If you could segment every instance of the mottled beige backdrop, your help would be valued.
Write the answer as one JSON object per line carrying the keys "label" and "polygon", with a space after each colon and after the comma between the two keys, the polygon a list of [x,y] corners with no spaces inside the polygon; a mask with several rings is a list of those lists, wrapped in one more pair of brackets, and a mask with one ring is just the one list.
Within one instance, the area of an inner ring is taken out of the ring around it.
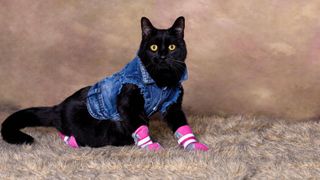
{"label": "mottled beige backdrop", "polygon": [[186,93],[184,105],[190,113],[205,114],[217,113],[222,114],[249,113],[296,119],[315,117],[320,114],[320,0],[243,0],[153,1],[149,0],[139,1],[98,0],[84,1],[63,0],[49,1],[28,1],[2,0],[0,4],[0,102],[2,110],[10,110],[16,107],[24,107],[56,104],[81,87],[89,85],[118,70],[134,57],[140,42],[140,16],[148,16],[156,27],[168,28],[179,15],[186,16],[186,31],[185,36],[189,51],[187,63],[189,68],[190,78],[185,84]]}

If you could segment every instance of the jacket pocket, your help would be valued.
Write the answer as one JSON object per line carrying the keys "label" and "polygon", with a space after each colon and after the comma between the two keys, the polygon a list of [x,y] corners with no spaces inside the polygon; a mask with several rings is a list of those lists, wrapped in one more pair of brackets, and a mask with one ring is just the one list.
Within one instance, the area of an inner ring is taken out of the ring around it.
{"label": "jacket pocket", "polygon": [[104,114],[103,112],[105,107],[104,105],[103,98],[101,93],[101,89],[98,87],[93,87],[93,88],[89,90],[87,98],[87,105],[89,113],[95,118],[98,119],[104,119]]}

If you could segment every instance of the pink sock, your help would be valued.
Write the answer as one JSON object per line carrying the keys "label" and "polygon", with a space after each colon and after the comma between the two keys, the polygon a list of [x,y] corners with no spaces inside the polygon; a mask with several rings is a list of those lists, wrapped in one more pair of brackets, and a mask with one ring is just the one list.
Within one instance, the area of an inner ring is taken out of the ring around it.
{"label": "pink sock", "polygon": [[133,140],[134,138],[135,143],[138,147],[147,149],[148,150],[158,151],[159,150],[162,148],[160,144],[158,143],[154,143],[151,139],[149,135],[149,131],[147,126],[143,125],[142,125],[132,134]]}
{"label": "pink sock", "polygon": [[70,146],[72,148],[79,148],[79,147],[74,136],[73,135],[69,136],[67,136],[63,134],[60,132],[58,132],[58,133],[60,137],[65,143],[66,144]]}
{"label": "pink sock", "polygon": [[174,135],[178,140],[179,145],[183,146],[184,149],[189,150],[196,150],[207,151],[208,149],[208,147],[207,146],[203,144],[198,142],[194,135],[190,126],[188,125],[184,125],[177,129]]}

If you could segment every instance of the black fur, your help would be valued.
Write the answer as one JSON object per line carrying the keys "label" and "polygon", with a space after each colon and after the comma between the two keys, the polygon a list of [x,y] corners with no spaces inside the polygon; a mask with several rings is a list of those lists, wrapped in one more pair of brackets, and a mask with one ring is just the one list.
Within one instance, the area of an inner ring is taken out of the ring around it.
{"label": "black fur", "polygon": [[[18,111],[9,116],[2,124],[1,135],[6,142],[14,144],[21,144],[25,143],[30,144],[34,141],[32,137],[19,130],[26,127],[45,126],[51,126],[66,135],[74,135],[79,145],[82,146],[99,147],[107,145],[121,146],[125,145],[134,144],[131,135],[140,125],[148,125],[149,120],[144,111],[144,100],[139,88],[135,85],[131,84],[125,84],[122,88],[120,93],[117,98],[117,109],[123,121],[96,120],[87,112],[86,101],[87,93],[90,87],[86,87],[81,89],[66,99],[61,103],[52,107],[44,107],[30,108]],[[171,28],[164,30],[160,30],[153,27],[151,23],[146,17],[141,18],[142,36],[142,40],[138,54],[149,73],[159,87],[170,86],[177,86],[186,66],[184,62],[187,54],[185,43],[183,39],[184,35],[184,17],[179,17]],[[164,118],[174,133],[180,126],[187,124],[186,118],[181,108],[183,94],[183,90],[181,86],[182,92],[177,102],[169,107],[167,112],[164,116]],[[153,44],[158,45],[159,49],[157,52],[150,51],[149,46]],[[176,51],[168,51],[168,47],[171,43],[176,45]]]}
{"label": "black fur", "polygon": [[[143,34],[142,37],[143,37],[138,54],[145,66],[150,75],[155,81],[157,85],[161,87],[168,86],[177,86],[178,83],[182,75],[186,68],[185,61],[187,53],[186,46],[184,39],[183,40],[184,19],[183,17],[179,17],[171,28],[164,30],[159,30],[154,28],[148,19],[142,18],[141,22]],[[149,48],[151,44],[156,44],[159,50],[155,52],[151,51]],[[176,50],[170,52],[167,47],[171,44],[176,44]],[[145,34],[144,31],[148,31]]]}

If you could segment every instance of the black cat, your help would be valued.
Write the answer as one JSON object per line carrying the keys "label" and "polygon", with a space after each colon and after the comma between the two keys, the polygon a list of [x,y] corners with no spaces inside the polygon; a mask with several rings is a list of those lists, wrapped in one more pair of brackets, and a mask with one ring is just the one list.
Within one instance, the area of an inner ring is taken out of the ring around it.
{"label": "black cat", "polygon": [[65,143],[72,147],[86,146],[97,147],[108,145],[118,146],[129,145],[134,143],[140,147],[151,150],[157,150],[161,148],[159,144],[152,141],[149,135],[148,129],[149,117],[156,112],[160,112],[162,116],[176,136],[180,145],[189,150],[208,150],[206,146],[198,142],[194,136],[191,129],[188,125],[185,115],[181,108],[183,93],[181,82],[187,78],[187,71],[185,62],[187,51],[184,39],[184,31],[185,21],[183,17],[179,17],[170,29],[156,29],[147,18],[143,17],[141,21],[142,35],[142,39],[137,56],[125,68],[111,76],[99,81],[97,84],[83,88],[76,92],[61,103],[52,107],[35,107],[21,110],[12,114],[3,122],[1,132],[3,138],[6,142],[14,144],[21,144],[25,143],[30,144],[34,141],[32,137],[19,130],[26,127],[43,126],[53,126],[59,131],[61,136]]}

